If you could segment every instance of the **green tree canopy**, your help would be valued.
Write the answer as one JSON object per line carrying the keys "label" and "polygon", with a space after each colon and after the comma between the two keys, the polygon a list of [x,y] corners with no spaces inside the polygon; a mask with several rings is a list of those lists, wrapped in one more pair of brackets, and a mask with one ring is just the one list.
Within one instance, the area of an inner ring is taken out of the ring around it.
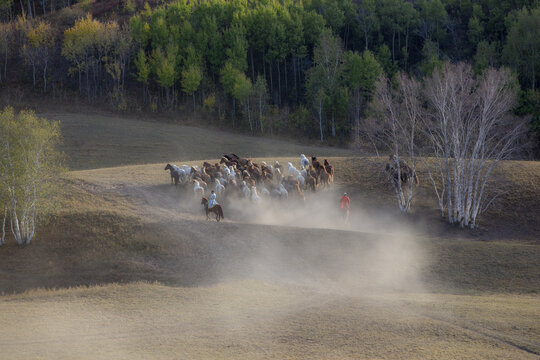
{"label": "green tree canopy", "polygon": [[[59,190],[59,177],[64,170],[62,166],[61,156],[56,149],[60,139],[60,130],[58,122],[50,122],[46,119],[38,118],[32,111],[22,111],[16,114],[13,108],[7,107],[0,114],[0,179],[0,204],[2,208],[4,222],[9,215],[13,235],[19,245],[29,244],[34,237],[40,220],[48,212],[54,198],[52,195]],[[4,231],[0,240],[0,245],[6,240]]]}
{"label": "green tree canopy", "polygon": [[521,81],[527,84],[534,90],[540,73],[540,7],[530,10],[524,8],[518,12],[514,21],[511,22],[510,27],[503,52],[503,58],[506,64],[519,72]]}

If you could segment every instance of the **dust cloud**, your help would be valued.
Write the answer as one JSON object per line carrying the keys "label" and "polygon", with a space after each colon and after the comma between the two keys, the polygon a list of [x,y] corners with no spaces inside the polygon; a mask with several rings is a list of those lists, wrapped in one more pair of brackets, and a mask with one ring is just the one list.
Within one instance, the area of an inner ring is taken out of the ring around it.
{"label": "dust cloud", "polygon": [[339,203],[342,192],[332,188],[313,193],[307,191],[305,203],[292,195],[289,199],[262,198],[259,204],[237,196],[230,196],[218,200],[224,209],[225,220],[218,224],[210,214],[210,222],[205,219],[199,197],[194,197],[190,185],[181,190],[170,186],[132,189],[130,195],[142,199],[146,209],[145,214],[163,223],[170,231],[189,236],[192,251],[205,256],[192,262],[196,272],[207,271],[213,278],[211,282],[231,281],[241,279],[252,279],[312,287],[320,290],[361,295],[376,292],[422,292],[421,272],[426,264],[426,258],[418,237],[422,230],[414,227],[399,214],[379,209],[364,208],[355,198],[355,193],[350,194],[352,201],[350,219],[346,222]]}
{"label": "dust cloud", "polygon": [[[312,338],[322,347],[314,348],[313,359],[337,351],[359,351],[356,345],[372,331],[374,321],[384,325],[403,317],[400,309],[381,304],[369,297],[391,293],[422,292],[421,271],[425,258],[417,238],[417,229],[410,228],[397,214],[363,207],[351,192],[352,208],[349,223],[345,221],[339,206],[341,191],[328,189],[315,193],[306,193],[305,203],[293,197],[287,200],[262,199],[259,204],[237,197],[218,199],[224,208],[225,220],[219,223],[205,218],[199,198],[194,196],[191,187],[182,188],[164,184],[156,186],[123,186],[118,188],[152,229],[153,241],[163,243],[168,257],[145,259],[137,252],[140,261],[149,261],[160,272],[174,273],[181,280],[173,287],[150,284],[114,285],[105,288],[81,289],[59,301],[51,299],[41,301],[27,321],[14,326],[16,335],[30,333],[27,339],[7,348],[8,352],[32,356],[38,353],[48,358],[68,358],[79,357],[128,359],[147,351],[152,352],[147,358],[222,358],[224,353],[231,353],[231,358],[262,358],[283,358],[294,354],[305,358],[305,349],[313,346]],[[349,327],[349,323],[335,320],[344,316],[356,319],[360,325]],[[35,326],[36,318],[47,326]],[[347,301],[352,296],[361,300]],[[187,287],[185,279],[193,280]]]}

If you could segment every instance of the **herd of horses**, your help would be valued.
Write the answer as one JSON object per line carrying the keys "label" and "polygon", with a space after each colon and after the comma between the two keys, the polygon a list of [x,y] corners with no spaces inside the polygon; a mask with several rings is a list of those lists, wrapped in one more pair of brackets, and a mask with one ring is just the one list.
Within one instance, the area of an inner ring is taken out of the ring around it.
{"label": "herd of horses", "polygon": [[334,180],[334,166],[325,158],[322,162],[313,156],[310,161],[303,153],[300,157],[300,168],[296,167],[290,162],[285,166],[276,161],[271,165],[264,162],[256,163],[252,159],[240,157],[235,154],[224,154],[218,163],[213,164],[205,162],[200,166],[195,166],[166,164],[165,170],[170,170],[171,184],[186,186],[193,183],[193,194],[201,198],[201,203],[205,208],[206,214],[214,213],[218,222],[223,216],[223,209],[218,205],[208,209],[208,195],[211,190],[215,191],[218,201],[234,197],[247,199],[254,203],[259,203],[265,198],[284,199],[295,198],[305,202],[305,192],[310,191],[314,192],[322,188],[330,186]]}
{"label": "herd of horses", "polygon": [[[218,221],[224,218],[223,210],[220,204],[210,207],[208,196],[213,189],[219,202],[233,198],[246,199],[254,203],[260,203],[264,198],[284,199],[295,198],[303,202],[305,201],[305,192],[310,191],[315,192],[320,189],[330,186],[334,181],[334,167],[326,158],[321,161],[314,156],[309,159],[303,154],[300,155],[299,169],[290,162],[285,166],[276,161],[272,165],[265,162],[256,163],[252,159],[240,157],[233,153],[223,155],[219,162],[213,164],[205,162],[200,166],[195,166],[166,164],[165,170],[170,170],[171,184],[187,186],[192,183],[194,196],[201,198],[201,203],[204,207],[207,219],[212,212]],[[386,165],[385,171],[391,184],[395,187],[399,184],[405,184],[412,180],[414,185],[418,185],[418,178],[416,172],[401,159],[397,160],[395,156],[390,156],[389,161]]]}

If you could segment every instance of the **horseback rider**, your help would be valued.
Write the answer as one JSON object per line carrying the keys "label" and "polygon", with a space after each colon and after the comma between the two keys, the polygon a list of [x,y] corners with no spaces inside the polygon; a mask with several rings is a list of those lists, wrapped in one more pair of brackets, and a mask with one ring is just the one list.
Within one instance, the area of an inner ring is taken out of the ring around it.
{"label": "horseback rider", "polygon": [[213,190],[212,189],[210,196],[209,195],[208,208],[210,209],[217,204],[215,191]]}
{"label": "horseback rider", "polygon": [[344,193],[342,197],[341,198],[340,207],[345,213],[345,221],[348,221],[349,217],[350,205],[350,198],[349,198],[347,193]]}

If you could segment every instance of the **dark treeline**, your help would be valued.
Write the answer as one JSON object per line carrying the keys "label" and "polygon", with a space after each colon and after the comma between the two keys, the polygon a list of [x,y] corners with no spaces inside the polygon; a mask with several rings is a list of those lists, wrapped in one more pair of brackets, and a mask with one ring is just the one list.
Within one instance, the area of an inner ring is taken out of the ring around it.
{"label": "dark treeline", "polygon": [[[108,103],[116,109],[179,112],[190,111],[226,126],[253,133],[292,134],[343,144],[358,135],[360,120],[365,117],[377,78],[384,72],[391,78],[400,71],[421,78],[429,75],[445,61],[471,63],[477,75],[489,67],[508,66],[513,70],[521,86],[518,115],[532,114],[531,129],[539,132],[540,92],[537,88],[540,75],[540,2],[536,0],[378,0],[335,0],[277,1],[213,0],[190,3],[184,0],[152,6],[131,0],[93,3],[88,1],[73,5],[70,0],[0,0],[4,23],[0,24],[0,81],[8,86],[23,80],[35,90],[56,97],[80,96],[90,103]],[[22,62],[29,71],[14,71]]]}

